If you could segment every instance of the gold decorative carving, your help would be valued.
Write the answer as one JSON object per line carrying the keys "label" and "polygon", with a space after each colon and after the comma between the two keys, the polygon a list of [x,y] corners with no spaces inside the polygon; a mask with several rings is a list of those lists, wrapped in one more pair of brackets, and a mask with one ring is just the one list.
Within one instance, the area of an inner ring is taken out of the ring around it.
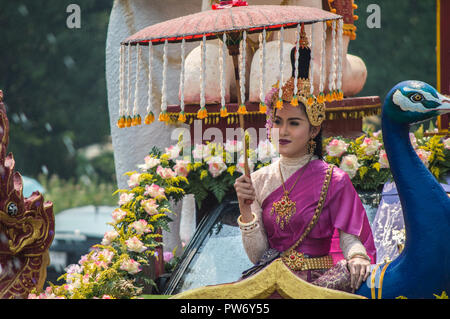
{"label": "gold decorative carving", "polygon": [[12,154],[5,155],[9,139],[9,124],[4,106],[2,102],[3,94],[0,92],[0,204],[0,298],[26,298],[33,289],[42,290],[46,277],[46,269],[49,263],[49,255],[48,250],[54,238],[54,222],[53,207],[51,202],[44,202],[43,196],[39,192],[35,192],[28,198],[23,197],[23,184],[21,174],[14,171],[15,162]]}
{"label": "gold decorative carving", "polygon": [[267,299],[277,292],[283,299],[365,299],[365,297],[353,294],[317,286],[309,283],[299,278],[285,265],[281,259],[277,259],[262,270],[254,275],[241,281],[224,284],[202,287],[183,292],[179,294],[172,296],[171,299]]}

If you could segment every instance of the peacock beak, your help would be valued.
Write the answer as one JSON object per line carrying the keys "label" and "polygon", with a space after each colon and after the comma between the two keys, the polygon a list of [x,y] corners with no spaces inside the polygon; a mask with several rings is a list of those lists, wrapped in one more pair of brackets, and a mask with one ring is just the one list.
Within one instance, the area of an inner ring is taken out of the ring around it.
{"label": "peacock beak", "polygon": [[450,112],[450,96],[441,94],[438,93],[439,101],[440,99],[441,106],[438,107],[439,111],[443,111],[443,113],[447,113]]}

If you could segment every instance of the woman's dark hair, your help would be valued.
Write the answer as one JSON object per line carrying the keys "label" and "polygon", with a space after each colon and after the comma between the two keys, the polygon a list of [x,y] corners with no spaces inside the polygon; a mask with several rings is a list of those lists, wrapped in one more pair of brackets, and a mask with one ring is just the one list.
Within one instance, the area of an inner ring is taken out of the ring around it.
{"label": "woman's dark hair", "polygon": [[323,153],[322,136],[322,129],[323,131],[322,127],[319,132],[315,138],[314,139],[315,143],[316,142],[315,152],[314,150],[314,155],[318,156],[319,159],[323,159]]}

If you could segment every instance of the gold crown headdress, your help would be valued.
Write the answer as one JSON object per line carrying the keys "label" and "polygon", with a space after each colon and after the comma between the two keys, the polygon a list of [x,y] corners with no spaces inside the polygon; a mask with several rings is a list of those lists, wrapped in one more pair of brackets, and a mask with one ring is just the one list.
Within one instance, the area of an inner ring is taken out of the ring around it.
{"label": "gold crown headdress", "polygon": [[[309,78],[309,74],[311,59],[311,50],[308,45],[308,39],[302,23],[298,44],[291,50],[292,76],[286,81],[281,90],[281,97],[275,93],[272,99],[272,105],[279,109],[282,108],[283,101],[289,102],[294,106],[298,106],[298,102],[304,104],[309,121],[314,126],[320,126],[325,118],[325,106],[324,101],[319,101],[313,93],[311,89],[311,84]],[[273,87],[279,87],[278,83]]]}

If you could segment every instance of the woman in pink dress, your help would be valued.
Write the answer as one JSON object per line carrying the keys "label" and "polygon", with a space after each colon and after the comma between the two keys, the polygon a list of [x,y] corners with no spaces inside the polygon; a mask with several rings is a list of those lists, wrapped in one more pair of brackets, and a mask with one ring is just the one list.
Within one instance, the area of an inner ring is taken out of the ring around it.
{"label": "woman in pink dress", "polygon": [[[347,173],[336,167],[332,169],[322,158],[321,124],[325,117],[324,106],[315,101],[312,105],[307,102],[309,95],[309,83],[307,79],[309,67],[309,57],[300,53],[299,66],[298,92],[293,92],[293,76],[282,88],[282,99],[278,99],[278,89],[273,89],[266,98],[269,115],[268,127],[271,131],[278,130],[280,159],[252,173],[250,177],[243,175],[236,180],[235,187],[239,203],[240,215],[238,222],[241,229],[243,244],[249,259],[260,268],[285,251],[283,261],[301,278],[316,285],[352,292],[356,290],[369,275],[370,263],[376,261],[374,241],[366,213]],[[298,98],[298,106],[291,105],[293,95]]]}

